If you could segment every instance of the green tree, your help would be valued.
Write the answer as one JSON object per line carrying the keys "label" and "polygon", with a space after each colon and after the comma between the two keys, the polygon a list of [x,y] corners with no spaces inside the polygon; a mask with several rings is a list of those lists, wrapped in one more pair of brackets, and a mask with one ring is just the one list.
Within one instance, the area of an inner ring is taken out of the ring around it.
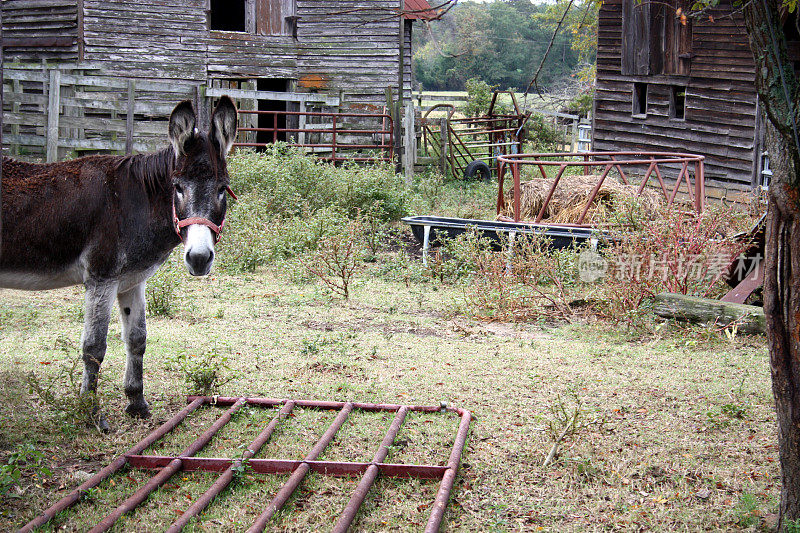
{"label": "green tree", "polygon": [[[466,81],[471,78],[477,78],[503,89],[525,87],[541,61],[550,40],[551,32],[546,26],[546,21],[537,16],[548,10],[546,6],[536,5],[527,0],[513,0],[488,3],[459,2],[441,20],[429,24],[430,32],[422,26],[415,32],[414,65],[416,78],[426,90],[463,90]],[[553,85],[568,79],[579,63],[579,54],[572,46],[568,32],[560,32],[539,78],[542,86]]]}
{"label": "green tree", "polygon": [[[567,0],[559,0],[552,4],[547,4],[544,11],[535,14],[534,16],[542,26],[552,32],[559,30],[564,32],[568,36],[571,48],[577,53],[579,63],[575,75],[583,82],[593,83],[596,73],[598,17],[601,0],[580,0],[576,2]],[[564,10],[568,10],[560,29],[558,25],[564,14]]]}

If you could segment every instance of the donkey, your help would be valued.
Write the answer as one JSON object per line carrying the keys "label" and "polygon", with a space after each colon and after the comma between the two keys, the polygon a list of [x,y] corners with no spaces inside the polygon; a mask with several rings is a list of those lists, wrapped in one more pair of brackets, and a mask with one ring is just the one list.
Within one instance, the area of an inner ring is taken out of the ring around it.
{"label": "donkey", "polygon": [[[229,97],[223,96],[212,113],[209,133],[196,130],[197,117],[190,100],[179,103],[171,113],[168,129],[170,145],[157,153],[122,156],[98,155],[49,164],[30,164],[3,157],[2,206],[2,248],[0,252],[0,287],[27,290],[44,290],[80,284],[85,286],[85,317],[81,345],[84,368],[80,393],[96,392],[99,369],[103,361],[113,298],[117,298],[126,353],[124,388],[129,403],[125,411],[132,416],[146,418],[151,414],[143,393],[143,358],[146,342],[145,283],[182,240],[184,244],[183,262],[191,275],[204,276],[210,271],[227,210],[226,191],[235,197],[229,187],[226,158],[237,133],[237,109]],[[110,429],[96,403],[96,425],[103,431]]]}

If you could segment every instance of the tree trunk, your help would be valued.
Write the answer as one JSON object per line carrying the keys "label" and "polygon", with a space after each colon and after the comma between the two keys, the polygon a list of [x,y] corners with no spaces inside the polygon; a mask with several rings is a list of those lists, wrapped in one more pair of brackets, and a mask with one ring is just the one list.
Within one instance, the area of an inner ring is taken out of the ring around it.
{"label": "tree trunk", "polygon": [[[790,186],[784,183],[770,185],[765,256],[764,303],[774,397],[776,404],[780,461],[782,473],[779,532],[788,519],[794,521],[800,519],[800,277],[800,226],[796,194]],[[770,154],[775,154],[779,159],[773,167],[774,158],[770,158],[771,166],[776,170],[775,174],[795,172],[787,157],[779,157],[792,149],[772,126],[767,136]]]}
{"label": "tree trunk", "polygon": [[767,117],[765,141],[773,171],[773,180],[770,184],[765,253],[764,304],[774,398],[776,407],[782,484],[778,530],[782,531],[800,520],[800,180],[797,173],[800,168],[800,141],[797,136],[800,123],[800,95],[792,64],[789,60],[779,10],[782,0],[750,0],[744,9],[745,19],[756,66],[756,85],[762,106]]}

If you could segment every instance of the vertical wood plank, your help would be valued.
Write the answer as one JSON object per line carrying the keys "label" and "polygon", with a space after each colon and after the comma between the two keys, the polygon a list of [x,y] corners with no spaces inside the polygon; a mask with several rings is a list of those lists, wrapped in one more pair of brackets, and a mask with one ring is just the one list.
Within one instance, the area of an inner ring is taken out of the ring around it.
{"label": "vertical wood plank", "polygon": [[134,125],[135,95],[135,81],[131,79],[127,81],[127,110],[125,136],[125,151],[127,155],[132,154],[133,148]]}
{"label": "vertical wood plank", "polygon": [[[3,47],[2,24],[2,11],[0,8],[0,152],[2,152],[2,143],[3,115],[2,111],[3,97],[3,90],[2,90],[4,82],[3,65]],[[0,157],[0,257],[2,254],[2,193],[2,157]]]}
{"label": "vertical wood plank", "polygon": [[440,167],[441,171],[444,176],[448,176],[448,150],[449,146],[448,139],[448,122],[447,118],[441,118],[439,121],[440,143]]}
{"label": "vertical wood plank", "polygon": [[[259,33],[260,25],[258,22],[259,10],[257,4],[257,0],[245,0],[245,32],[252,34]],[[263,1],[258,0],[258,4],[259,6]]]}
{"label": "vertical wood plank", "polygon": [[635,0],[622,0],[622,37],[621,66],[623,75],[649,75],[650,57],[650,4],[646,2],[639,3]]}
{"label": "vertical wood plank", "polygon": [[78,61],[80,62],[84,61],[85,41],[84,16],[84,0],[77,0],[76,9],[77,7],[77,35],[78,57]]}
{"label": "vertical wood plank", "polygon": [[60,97],[60,71],[57,69],[51,69],[49,75],[48,101],[47,120],[46,149],[46,160],[48,163],[57,161],[58,157],[59,123]]}
{"label": "vertical wood plank", "polygon": [[[12,80],[12,94],[22,94],[22,86],[20,80]],[[11,124],[11,134],[16,136],[20,134],[20,128],[19,124]],[[15,156],[19,154],[19,145],[20,144],[16,143],[10,146],[10,153]],[[15,101],[12,105],[12,111],[16,114],[20,112],[20,103]]]}
{"label": "vertical wood plank", "polygon": [[409,100],[408,104],[406,105],[403,123],[404,131],[403,154],[403,167],[406,185],[410,187],[413,181],[415,152],[414,145],[414,117],[413,100]]}

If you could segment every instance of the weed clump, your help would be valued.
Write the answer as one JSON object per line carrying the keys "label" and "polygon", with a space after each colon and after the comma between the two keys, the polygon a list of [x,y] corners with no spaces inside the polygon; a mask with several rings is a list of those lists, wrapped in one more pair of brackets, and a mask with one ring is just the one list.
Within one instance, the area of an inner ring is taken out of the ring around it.
{"label": "weed clump", "polygon": [[215,347],[209,350],[197,353],[182,352],[167,359],[173,367],[183,374],[184,380],[191,394],[210,395],[215,393],[224,385],[236,377],[228,361],[228,355],[222,353]]}

